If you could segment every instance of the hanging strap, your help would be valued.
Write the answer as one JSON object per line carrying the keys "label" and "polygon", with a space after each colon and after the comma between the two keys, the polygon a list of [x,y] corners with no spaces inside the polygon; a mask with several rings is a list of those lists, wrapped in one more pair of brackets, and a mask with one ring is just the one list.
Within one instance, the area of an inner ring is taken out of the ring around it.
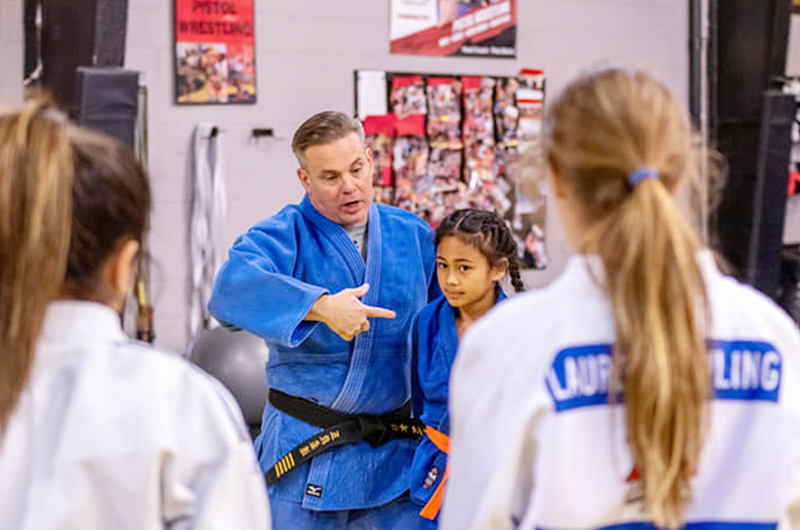
{"label": "hanging strap", "polygon": [[210,314],[207,308],[213,286],[214,278],[222,263],[223,253],[221,249],[222,228],[226,212],[226,197],[223,172],[222,145],[219,139],[219,129],[211,123],[202,123],[197,126],[194,132],[193,151],[194,158],[193,163],[190,243],[191,253],[191,283],[189,325],[189,353],[203,329],[216,327],[217,323]]}
{"label": "hanging strap", "polygon": [[[442,479],[426,505],[425,505],[420,513],[421,517],[432,520],[436,518],[440,510],[443,499],[445,483],[449,475],[449,462],[448,460]],[[448,435],[442,433],[427,424],[425,428],[425,433],[432,442],[438,449],[446,454],[449,454],[450,439]]]}

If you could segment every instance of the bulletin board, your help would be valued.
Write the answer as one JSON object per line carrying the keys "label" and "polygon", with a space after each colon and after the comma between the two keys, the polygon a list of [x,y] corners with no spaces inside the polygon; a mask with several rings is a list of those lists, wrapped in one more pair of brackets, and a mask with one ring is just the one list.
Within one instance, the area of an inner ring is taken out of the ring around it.
{"label": "bulletin board", "polygon": [[548,263],[545,240],[546,216],[546,200],[541,179],[524,179],[519,162],[520,156],[536,148],[541,134],[545,89],[545,76],[542,70],[525,69],[512,77],[401,73],[376,71],[355,71],[356,114],[363,122],[368,145],[373,151],[374,168],[373,191],[375,201],[394,205],[415,213],[435,228],[450,212],[464,208],[476,208],[495,211],[507,221],[517,241],[524,268],[545,269]]}
{"label": "bulletin board", "polygon": [[177,104],[226,104],[256,103],[255,44],[253,0],[175,0],[175,99]]}

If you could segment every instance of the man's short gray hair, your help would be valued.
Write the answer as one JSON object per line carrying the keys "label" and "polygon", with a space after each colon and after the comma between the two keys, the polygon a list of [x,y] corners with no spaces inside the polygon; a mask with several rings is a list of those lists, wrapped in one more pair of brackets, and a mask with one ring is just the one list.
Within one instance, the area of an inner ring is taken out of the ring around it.
{"label": "man's short gray hair", "polygon": [[352,133],[356,133],[363,145],[365,141],[364,129],[360,121],[351,117],[344,113],[336,111],[325,111],[308,118],[295,132],[292,143],[292,149],[301,167],[306,168],[305,151],[312,146],[324,145],[343,138]]}

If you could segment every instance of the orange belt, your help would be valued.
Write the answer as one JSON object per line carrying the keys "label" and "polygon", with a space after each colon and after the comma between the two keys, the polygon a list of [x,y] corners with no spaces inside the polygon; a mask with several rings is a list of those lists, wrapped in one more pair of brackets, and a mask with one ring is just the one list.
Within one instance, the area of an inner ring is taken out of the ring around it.
{"label": "orange belt", "polygon": [[[449,462],[448,460],[442,479],[428,502],[420,512],[420,516],[430,520],[435,519],[439,512],[443,499],[444,489],[445,483],[449,474]],[[438,449],[449,455],[449,436],[444,434],[430,426],[426,425],[425,432],[428,437]]]}

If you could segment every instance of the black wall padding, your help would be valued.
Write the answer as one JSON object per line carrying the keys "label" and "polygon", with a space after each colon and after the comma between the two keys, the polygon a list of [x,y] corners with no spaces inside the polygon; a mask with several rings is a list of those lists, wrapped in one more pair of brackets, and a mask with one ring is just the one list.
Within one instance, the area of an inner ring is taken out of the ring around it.
{"label": "black wall padding", "polygon": [[36,22],[37,12],[41,6],[41,0],[25,0],[24,5],[23,18],[24,38],[25,42],[23,76],[25,80],[34,73],[39,61],[40,53],[40,36]]}
{"label": "black wall padding", "polygon": [[126,33],[128,0],[96,0],[95,30],[93,66],[122,67],[124,64],[125,41]]}
{"label": "black wall padding", "polygon": [[74,102],[75,74],[76,68],[80,66],[99,66],[122,67],[124,63],[128,0],[42,0],[42,37],[41,48],[43,67],[42,79],[44,86],[52,92],[59,103],[66,106]]}
{"label": "black wall padding", "polygon": [[71,118],[79,124],[114,137],[133,148],[138,104],[139,73],[116,68],[102,68],[80,67],[77,71],[76,99],[72,107]]}
{"label": "black wall padding", "polygon": [[[765,91],[779,85],[778,78],[784,75],[791,13],[791,0],[710,0],[710,84],[709,119],[712,139],[726,158],[730,169],[728,181],[718,210],[712,219],[710,227],[718,248],[743,280],[756,281],[766,290],[772,284],[756,274],[756,267],[766,267],[765,275],[769,276],[779,267],[780,239],[774,249],[767,250],[763,245],[774,240],[772,224],[782,225],[785,204],[778,205],[771,191],[779,178],[783,183],[783,196],[785,201],[785,177],[788,166],[788,145],[785,154],[776,151],[784,148],[783,140],[778,141],[779,130],[761,124],[764,119],[775,120],[783,107],[773,99],[769,99],[771,108],[767,110],[764,95]],[[768,160],[787,159],[786,166],[781,173],[769,163],[760,169],[759,160],[767,160],[765,152],[773,153]],[[780,219],[769,217],[770,227],[762,227],[762,214],[778,215]]]}
{"label": "black wall padding", "polygon": [[755,192],[753,196],[754,225],[750,239],[749,252],[747,263],[747,280],[755,287],[773,297],[777,296],[780,282],[782,243],[786,205],[790,154],[791,148],[791,132],[797,109],[796,96],[776,91],[767,91],[764,96],[763,112],[759,142]]}
{"label": "black wall padding", "polygon": [[716,0],[716,18],[718,95],[717,110],[719,123],[757,122],[761,117],[762,91],[778,86],[776,79],[785,74],[791,7],[791,0]]}
{"label": "black wall padding", "polygon": [[702,106],[702,78],[705,73],[702,67],[703,15],[703,0],[689,0],[689,27],[690,31],[689,54],[689,79],[690,83],[689,92],[689,102],[690,112],[696,128],[700,129]]}

